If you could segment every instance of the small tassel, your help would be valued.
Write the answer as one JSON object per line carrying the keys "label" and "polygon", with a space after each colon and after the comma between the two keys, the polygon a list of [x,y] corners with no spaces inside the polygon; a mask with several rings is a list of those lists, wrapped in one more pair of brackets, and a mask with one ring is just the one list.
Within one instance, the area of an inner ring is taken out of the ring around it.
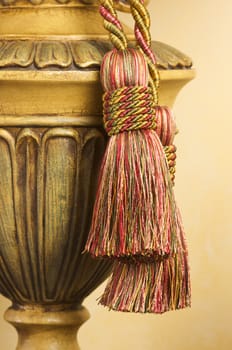
{"label": "small tassel", "polygon": [[114,49],[106,54],[103,60],[101,68],[101,78],[103,87],[105,91],[104,100],[104,125],[107,133],[111,136],[107,147],[100,172],[98,188],[92,220],[92,224],[86,245],[86,249],[94,256],[105,256],[118,258],[141,257],[149,259],[158,256],[163,257],[175,252],[177,248],[177,223],[176,208],[168,166],[163,147],[155,130],[156,126],[155,108],[152,92],[148,86],[149,72],[144,55],[135,49],[118,50]]}
{"label": "small tassel", "polygon": [[177,132],[177,129],[175,121],[172,113],[170,109],[166,106],[156,106],[156,113],[157,119],[156,132],[159,137],[161,142],[163,146],[170,145],[171,145]]}
{"label": "small tassel", "polygon": [[156,132],[159,137],[161,142],[164,147],[164,149],[166,157],[168,164],[170,176],[173,184],[174,185],[175,176],[176,154],[176,149],[175,145],[172,144],[175,136],[177,133],[177,129],[175,121],[171,111],[168,107],[164,106],[157,106],[156,108],[157,122]]}
{"label": "small tassel", "polygon": [[[160,258],[141,261],[137,258],[133,260],[115,261],[111,278],[107,285],[104,293],[100,300],[101,304],[117,311],[149,313],[163,313],[167,311],[179,309],[191,306],[191,291],[188,260],[188,255],[183,227],[180,213],[178,208],[176,212],[177,226],[177,234],[178,242],[176,252],[170,255],[166,258]],[[170,172],[174,181],[175,171],[175,146],[171,144],[176,132],[176,127],[170,111],[167,107],[158,107],[157,132],[163,144],[164,144]]]}
{"label": "small tassel", "polygon": [[127,312],[154,313],[162,313],[173,310],[189,307],[191,306],[191,292],[189,274],[189,270],[186,251],[182,245],[177,253],[170,257],[152,262],[126,262],[115,261],[111,278],[107,285],[103,295],[100,300],[100,304],[106,306],[110,309]]}

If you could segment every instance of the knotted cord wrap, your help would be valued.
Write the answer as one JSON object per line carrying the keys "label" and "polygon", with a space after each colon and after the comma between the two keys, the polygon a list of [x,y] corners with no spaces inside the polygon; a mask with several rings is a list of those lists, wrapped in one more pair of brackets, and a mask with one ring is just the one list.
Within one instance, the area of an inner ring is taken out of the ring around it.
{"label": "knotted cord wrap", "polygon": [[117,134],[120,132],[136,130],[143,129],[156,129],[155,107],[151,88],[138,86],[136,87],[126,87],[118,89],[112,92],[108,92],[104,94],[103,115],[104,126],[109,136]]}
{"label": "knotted cord wrap", "polygon": [[150,25],[150,17],[141,0],[129,0],[132,14],[135,20],[135,34],[138,49],[128,48],[127,40],[114,8],[112,0],[101,0],[100,12],[104,19],[104,26],[109,32],[114,48],[104,56],[101,67],[101,81],[104,92],[103,101],[104,127],[110,137],[102,163],[99,179],[90,232],[86,244],[86,250],[94,257],[102,257],[114,259],[114,265],[112,275],[100,300],[101,304],[118,311],[163,313],[167,311],[190,306],[190,288],[188,256],[180,212],[176,205],[173,189],[175,173],[175,147],[172,143],[176,132],[176,127],[170,108],[158,106],[159,73],[156,66],[156,60],[151,48]]}

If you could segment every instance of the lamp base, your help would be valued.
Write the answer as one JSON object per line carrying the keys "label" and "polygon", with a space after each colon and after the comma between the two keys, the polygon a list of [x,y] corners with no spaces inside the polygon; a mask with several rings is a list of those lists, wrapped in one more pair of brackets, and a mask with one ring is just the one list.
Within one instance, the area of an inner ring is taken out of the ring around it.
{"label": "lamp base", "polygon": [[90,316],[88,310],[79,305],[71,306],[67,307],[62,305],[50,306],[22,306],[14,305],[5,312],[5,320],[7,321],[15,327],[18,333],[18,342],[16,350],[81,350],[77,342],[77,332],[80,327]]}

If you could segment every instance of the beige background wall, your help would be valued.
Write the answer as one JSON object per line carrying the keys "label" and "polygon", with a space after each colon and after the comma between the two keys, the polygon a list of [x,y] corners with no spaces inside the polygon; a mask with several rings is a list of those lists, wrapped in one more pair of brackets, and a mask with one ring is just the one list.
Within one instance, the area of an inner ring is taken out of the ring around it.
{"label": "beige background wall", "polygon": [[[232,146],[231,135],[232,131],[231,92],[231,66],[232,48],[231,44],[232,28],[232,0],[174,0],[151,1],[152,30],[153,38],[171,44],[193,57],[198,74],[196,79],[181,92],[176,102],[175,109],[180,133],[177,138],[178,154],[176,189],[177,198],[182,211],[189,245],[191,265],[193,304],[191,309],[166,314],[162,316],[152,315],[131,315],[109,312],[98,306],[95,301],[102,291],[102,287],[86,300],[85,304],[91,312],[93,318],[81,329],[79,339],[83,350],[152,350],[228,350],[232,349],[232,284],[231,279],[232,219],[231,208],[232,194],[231,177],[232,167],[231,152]],[[16,337],[13,328],[0,320],[0,349],[13,350],[16,342]],[[9,303],[1,297],[0,302],[0,316]],[[124,16],[127,22],[129,16]]]}

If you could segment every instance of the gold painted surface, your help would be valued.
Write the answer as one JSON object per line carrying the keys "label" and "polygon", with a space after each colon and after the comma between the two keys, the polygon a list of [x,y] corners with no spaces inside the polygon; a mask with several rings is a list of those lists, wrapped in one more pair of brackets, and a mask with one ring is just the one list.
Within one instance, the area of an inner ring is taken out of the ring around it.
{"label": "gold painted surface", "polygon": [[64,115],[58,114],[60,115],[50,115],[45,117],[47,118],[42,118],[41,115],[20,115],[16,116],[8,115],[0,115],[0,125],[5,126],[18,126],[25,127],[29,125],[32,126],[42,126],[46,127],[57,126],[64,126],[62,125],[70,126],[91,127],[102,126],[103,122],[101,115],[87,116],[68,115]]}
{"label": "gold painted surface", "polygon": [[[49,119],[54,118],[54,123],[59,123],[59,115],[62,121],[62,116],[74,117],[74,126],[80,117],[80,123],[82,123],[85,117],[88,124],[87,118],[95,116],[99,118],[102,114],[102,89],[99,80],[99,71],[64,71],[60,72],[42,71],[0,71],[0,90],[1,94],[0,113],[0,122],[7,123],[6,115],[11,116],[9,123],[13,125],[15,116],[18,116],[15,121],[21,116],[25,119],[25,115],[39,116],[36,123],[34,116],[32,122],[28,116],[28,124],[31,125],[47,123],[47,116],[52,115]],[[194,70],[168,70],[166,71],[161,71],[160,103],[172,106],[177,94],[184,85],[193,78],[195,74]],[[12,103],[12,96],[14,96],[14,103]]]}
{"label": "gold painted surface", "polygon": [[38,6],[38,5],[43,6],[60,6],[64,4],[67,5],[83,6],[83,4],[86,4],[93,5],[97,6],[97,0],[0,0],[0,5],[5,6],[10,6],[14,5],[15,7],[24,6],[29,6],[33,5]]}
{"label": "gold painted surface", "polygon": [[58,42],[41,42],[37,44],[36,53],[34,59],[35,66],[39,68],[45,68],[51,66],[56,66],[64,68],[66,68],[70,66],[72,62],[72,58],[71,53],[69,47],[66,43]]}
{"label": "gold painted surface", "polygon": [[73,60],[76,66],[82,68],[84,68],[94,66],[100,66],[105,50],[101,47],[99,42],[97,41],[74,41],[70,43],[72,51]]}
{"label": "gold painted surface", "polygon": [[175,48],[171,46],[161,42],[156,41],[152,43],[152,47],[157,59],[157,66],[163,69],[176,69],[187,68],[191,68],[193,64],[192,59],[188,56]]}
{"label": "gold painted surface", "polygon": [[[95,0],[0,0],[0,5],[7,6],[12,6],[12,5],[16,6],[25,5],[23,6],[36,5],[44,6],[59,5],[63,5],[61,4],[80,6],[84,4],[93,5],[97,6],[99,1]],[[127,1],[121,0],[115,0],[115,5],[118,10],[125,12],[129,12],[130,7]],[[145,4],[149,4],[149,0],[144,0]]]}
{"label": "gold painted surface", "polygon": [[[76,41],[78,40],[66,41],[43,41],[21,40],[0,40],[0,67],[16,66],[17,67],[25,67],[34,64],[33,69],[40,68],[46,68],[52,66],[59,68],[65,68],[74,69],[72,63],[78,68],[99,67],[105,53],[112,48],[111,44],[107,41],[86,40]],[[152,45],[157,58],[157,64],[160,69],[174,69],[191,68],[192,64],[192,59],[180,51],[166,44],[155,41]]]}
{"label": "gold painted surface", "polygon": [[0,188],[0,260],[0,292],[17,304],[45,304],[80,303],[106,277],[109,267],[108,262],[99,260],[95,261],[86,254],[82,254],[89,228],[96,185],[98,171],[105,144],[104,134],[96,128],[53,127],[48,128],[0,128],[0,163],[1,167]]}
{"label": "gold painted surface", "polygon": [[0,67],[17,66],[22,67],[26,67],[32,64],[34,59],[35,47],[34,43],[31,41],[19,41],[21,42],[15,41],[2,41],[0,47]]}
{"label": "gold painted surface", "polygon": [[82,6],[82,8],[84,4],[93,5],[97,6],[98,5],[98,1],[96,0],[0,0],[0,5],[5,6],[10,6],[14,5],[15,6],[23,6],[21,5],[28,6],[34,5],[39,6],[37,5],[44,6],[56,6],[54,5],[60,6],[65,4],[67,7],[67,5],[78,6]]}
{"label": "gold painted surface", "polygon": [[63,307],[53,307],[45,308],[36,306],[24,307],[17,309],[13,307],[9,308],[4,315],[6,320],[16,328],[18,333],[18,340],[17,349],[30,350],[34,349],[39,350],[46,350],[52,349],[59,350],[81,350],[76,339],[76,333],[84,322],[88,320],[90,316],[87,310],[83,307],[76,307],[74,304],[68,307],[64,305]]}
{"label": "gold painted surface", "polygon": [[[10,8],[0,7],[0,16],[1,20],[0,31],[0,38],[4,37],[4,38],[8,37],[9,39],[21,37],[34,39],[39,37],[47,39],[51,36],[65,36],[63,37],[72,36],[77,40],[92,39],[99,39],[101,38],[108,39],[108,34],[104,29],[102,23],[102,19],[96,6],[72,6],[68,5],[50,6],[51,7],[41,6],[32,6],[8,7]],[[133,37],[131,29],[126,26],[124,28],[130,39]]]}
{"label": "gold painted surface", "polygon": [[[1,21],[0,32],[0,36],[5,35],[11,36],[16,34],[19,35],[28,35],[33,36],[42,35],[46,36],[51,35],[75,35],[87,37],[93,34],[96,38],[100,35],[104,35],[104,31],[102,28],[102,20],[96,8],[68,7],[59,6],[50,8],[44,7],[23,7],[19,9],[14,7],[10,9],[0,8],[0,15]],[[77,20],[78,16],[80,20]]]}

